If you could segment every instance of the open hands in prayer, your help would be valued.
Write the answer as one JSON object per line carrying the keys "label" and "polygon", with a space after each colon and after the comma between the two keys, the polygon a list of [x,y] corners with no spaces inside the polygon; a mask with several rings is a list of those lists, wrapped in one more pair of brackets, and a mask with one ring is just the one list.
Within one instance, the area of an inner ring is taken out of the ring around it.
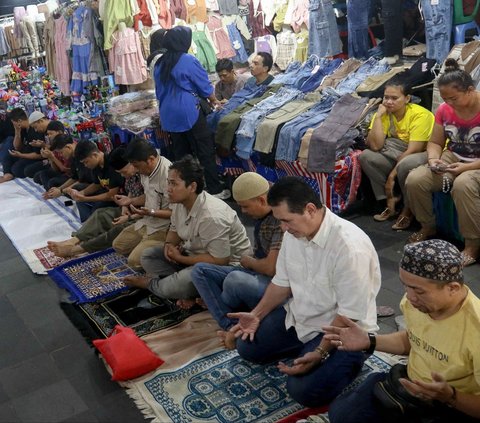
{"label": "open hands in prayer", "polygon": [[368,349],[370,342],[367,332],[354,322],[345,316],[340,316],[341,321],[346,327],[326,326],[322,328],[325,332],[324,339],[328,340],[334,346],[339,350],[350,351],[359,351]]}
{"label": "open hands in prayer", "polygon": [[122,224],[128,221],[128,220],[130,216],[127,214],[125,214],[113,219],[112,222],[112,223],[114,226]]}
{"label": "open hands in prayer", "polygon": [[238,323],[231,328],[229,332],[232,332],[236,338],[240,337],[244,341],[248,339],[252,342],[260,323],[260,319],[254,314],[250,312],[240,312],[236,313],[228,313],[227,316],[232,319],[238,319]]}
{"label": "open hands in prayer", "polygon": [[447,166],[445,172],[447,172],[455,176],[457,176],[462,173],[466,170],[465,168],[466,164],[464,163],[456,162],[458,163],[453,163]]}
{"label": "open hands in prayer", "polygon": [[78,191],[74,189],[70,189],[69,188],[68,193],[73,200],[76,201],[84,201],[86,197]]}
{"label": "open hands in prayer", "polygon": [[294,360],[293,365],[289,366],[283,362],[279,362],[277,366],[280,372],[284,373],[288,375],[300,375],[305,374],[311,371],[315,367],[319,365],[322,361],[322,356],[317,352],[313,351],[305,354],[305,355]]}
{"label": "open hands in prayer", "polygon": [[410,394],[421,400],[428,401],[436,400],[442,402],[447,402],[453,399],[454,393],[453,389],[440,374],[432,371],[432,382],[425,382],[417,380],[409,380],[404,378],[400,378],[399,381]]}

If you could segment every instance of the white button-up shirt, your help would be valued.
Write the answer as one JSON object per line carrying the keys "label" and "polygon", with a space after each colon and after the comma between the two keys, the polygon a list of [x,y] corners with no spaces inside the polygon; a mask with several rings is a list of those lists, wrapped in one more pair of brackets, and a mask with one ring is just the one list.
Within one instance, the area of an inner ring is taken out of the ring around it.
{"label": "white button-up shirt", "polygon": [[276,274],[272,280],[275,285],[291,288],[292,296],[285,306],[287,313],[285,324],[287,329],[294,326],[299,339],[305,343],[312,339],[320,333],[322,326],[330,325],[337,313],[354,320],[367,331],[377,331],[376,314],[376,296],[380,288],[381,280],[380,266],[377,253],[369,237],[358,227],[352,223],[333,214],[330,210],[326,209],[324,219],[319,230],[310,241],[305,238],[296,238],[287,232],[284,236],[276,267]]}

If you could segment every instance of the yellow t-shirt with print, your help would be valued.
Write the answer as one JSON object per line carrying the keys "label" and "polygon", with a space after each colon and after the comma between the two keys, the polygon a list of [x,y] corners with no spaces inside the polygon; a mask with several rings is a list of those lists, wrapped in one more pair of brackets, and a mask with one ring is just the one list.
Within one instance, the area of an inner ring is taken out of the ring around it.
{"label": "yellow t-shirt with print", "polygon": [[[403,118],[399,122],[392,113],[393,124],[396,134],[392,134],[390,131],[391,124],[390,119],[390,114],[387,113],[382,116],[382,122],[383,130],[386,136],[389,137],[397,138],[407,143],[411,141],[429,141],[431,136],[434,124],[434,115],[428,110],[416,104],[407,103],[406,108],[406,112]],[[372,127],[377,114],[375,114],[370,124],[369,130]]]}
{"label": "yellow t-shirt with print", "polygon": [[411,348],[408,360],[408,375],[411,380],[422,380],[426,382],[432,382],[431,371],[436,372],[443,376],[447,382],[461,392],[480,395],[480,299],[469,290],[467,296],[459,311],[444,320],[432,320],[429,315],[414,308],[404,295],[400,305],[404,316]]}

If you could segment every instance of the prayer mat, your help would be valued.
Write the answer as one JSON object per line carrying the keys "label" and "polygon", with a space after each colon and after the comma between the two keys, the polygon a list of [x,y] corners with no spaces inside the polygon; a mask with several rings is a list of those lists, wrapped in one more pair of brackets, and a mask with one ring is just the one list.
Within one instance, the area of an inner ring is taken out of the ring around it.
{"label": "prayer mat", "polygon": [[0,196],[1,200],[0,215],[0,224],[14,246],[33,272],[39,274],[46,274],[47,270],[34,250],[45,247],[48,240],[59,241],[70,238],[72,232],[77,230],[81,225],[76,206],[67,207],[62,200],[67,200],[66,196],[47,201],[42,198],[44,188],[27,178],[25,179],[16,179],[0,184]]}
{"label": "prayer mat", "polygon": [[49,270],[58,266],[68,261],[68,259],[61,257],[56,256],[48,247],[38,248],[33,250],[33,252],[45,269]]}
{"label": "prayer mat", "polygon": [[100,301],[80,304],[60,302],[60,306],[65,313],[90,344],[92,340],[101,337],[108,337],[116,325],[119,325],[132,328],[139,337],[173,326],[181,322],[191,315],[203,310],[199,307],[193,307],[189,310],[184,310],[175,305],[175,301],[160,298],[146,290],[135,289],[126,293],[122,293],[112,298],[108,298]]}
{"label": "prayer mat", "polygon": [[49,276],[56,282],[59,287],[66,289],[71,293],[72,300],[79,303],[93,302],[103,298],[110,297],[122,291],[129,289],[123,282],[124,277],[137,274],[127,264],[127,259],[120,255],[111,248],[106,250],[75,259],[69,261],[47,272]]}
{"label": "prayer mat", "polygon": [[277,362],[267,365],[259,365],[246,361],[239,357],[236,351],[222,350],[194,360],[175,370],[157,372],[153,378],[142,382],[141,392],[148,398],[140,398],[134,390],[128,388],[127,393],[133,398],[146,417],[154,418],[155,423],[170,421],[178,423],[196,422],[253,422],[272,423],[302,409],[303,407],[290,398],[286,391],[287,376],[278,371]]}

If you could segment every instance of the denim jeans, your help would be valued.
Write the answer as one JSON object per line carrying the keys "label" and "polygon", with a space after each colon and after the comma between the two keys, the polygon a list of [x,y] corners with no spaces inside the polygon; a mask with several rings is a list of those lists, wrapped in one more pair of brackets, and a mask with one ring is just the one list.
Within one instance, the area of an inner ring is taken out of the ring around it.
{"label": "denim jeans", "polygon": [[263,85],[255,86],[251,86],[245,87],[241,90],[235,93],[223,107],[219,110],[212,113],[207,116],[207,122],[210,130],[215,131],[221,118],[225,116],[244,103],[249,100],[253,98],[262,96],[265,92],[267,90],[267,86]]}
{"label": "denim jeans", "polygon": [[10,137],[5,138],[1,144],[0,145],[0,163],[4,163],[3,162],[5,158],[9,154],[8,150],[12,150],[13,148],[13,141],[14,137],[10,135]]}
{"label": "denim jeans", "polygon": [[250,310],[256,306],[262,297],[271,279],[271,277],[246,270],[237,266],[222,266],[205,263],[199,263],[194,266],[191,276],[194,285],[207,306],[209,310],[222,329],[227,330],[236,322],[225,315],[245,306]]}
{"label": "denim jeans", "polygon": [[285,104],[293,100],[299,99],[304,97],[303,93],[297,89],[282,87],[276,94],[260,102],[251,110],[244,115],[237,131],[236,143],[237,149],[237,154],[240,158],[249,159],[254,145],[256,128],[266,115],[277,110]]}
{"label": "denim jeans", "polygon": [[437,5],[432,5],[431,0],[421,0],[421,6],[425,24],[426,48],[427,46],[426,57],[435,60],[441,65],[448,55],[450,48],[452,29],[452,19],[453,12],[451,0],[439,0]]}
{"label": "denim jeans", "polygon": [[308,111],[286,123],[281,129],[278,138],[275,160],[281,160],[292,161],[296,160],[300,149],[301,139],[307,130],[309,128],[318,126],[327,116],[338,96],[326,95],[320,101]]}
{"label": "denim jeans", "polygon": [[[314,407],[327,404],[340,394],[344,388],[350,384],[363,366],[365,355],[360,352],[349,352],[332,350],[328,359],[320,366],[316,367],[307,374],[296,376],[288,376],[287,383],[287,391],[294,400],[307,407]],[[286,313],[283,307],[279,307],[268,314],[261,322],[253,341],[243,341],[239,338],[237,342],[237,349],[240,356],[247,360],[260,363],[265,363],[287,357],[300,357],[313,350],[318,346],[323,336],[321,333],[311,340],[304,344],[298,339],[295,329],[292,327],[287,330],[285,326],[285,319]]]}
{"label": "denim jeans", "polygon": [[331,0],[310,0],[309,7],[309,37],[308,54],[311,55],[313,54],[322,57],[333,56],[342,52],[342,43],[340,39],[338,28]]}
{"label": "denim jeans", "polygon": [[402,4],[403,0],[382,0],[382,16],[385,35],[384,48],[384,52],[386,57],[397,55],[401,56],[403,48],[403,28],[402,21],[403,23]]}
{"label": "denim jeans", "polygon": [[478,420],[468,416],[454,409],[438,403],[435,407],[424,409],[424,412],[416,411],[408,415],[397,415],[390,410],[384,410],[380,407],[373,394],[373,389],[376,383],[386,379],[387,373],[380,372],[371,374],[360,385],[349,391],[337,397],[329,407],[328,416],[331,423],[381,423],[385,422],[394,423],[401,423],[405,422],[416,423],[429,422],[444,423],[453,422],[472,423]]}
{"label": "denim jeans", "polygon": [[348,0],[347,5],[348,33],[348,57],[361,58],[361,59],[366,58],[370,46],[368,30],[369,17],[370,13],[370,6],[371,0]]}
{"label": "denim jeans", "polygon": [[[320,68],[311,70],[306,78],[300,78],[295,86],[295,87],[305,93],[315,90],[321,84],[325,77],[331,74],[341,65],[342,61],[341,59],[321,59],[319,64]],[[316,71],[313,73],[311,72]]]}
{"label": "denim jeans", "polygon": [[248,61],[248,56],[246,51],[239,31],[234,23],[233,23],[226,26],[231,43],[234,48],[236,55],[231,60],[235,62],[243,63]]}
{"label": "denim jeans", "polygon": [[391,69],[387,63],[383,64],[374,58],[370,58],[364,62],[356,72],[349,75],[342,81],[338,84],[336,88],[336,92],[341,95],[354,92],[360,83],[370,76],[384,73]]}
{"label": "denim jeans", "polygon": [[296,76],[300,69],[301,69],[302,65],[299,61],[295,61],[290,63],[284,73],[280,73],[275,76],[273,82],[272,80],[272,84],[293,84],[295,80]]}
{"label": "denim jeans", "polygon": [[94,211],[100,208],[107,207],[113,207],[117,206],[115,202],[100,201],[97,202],[76,202],[79,213],[80,219],[82,223],[86,221],[91,215]]}

